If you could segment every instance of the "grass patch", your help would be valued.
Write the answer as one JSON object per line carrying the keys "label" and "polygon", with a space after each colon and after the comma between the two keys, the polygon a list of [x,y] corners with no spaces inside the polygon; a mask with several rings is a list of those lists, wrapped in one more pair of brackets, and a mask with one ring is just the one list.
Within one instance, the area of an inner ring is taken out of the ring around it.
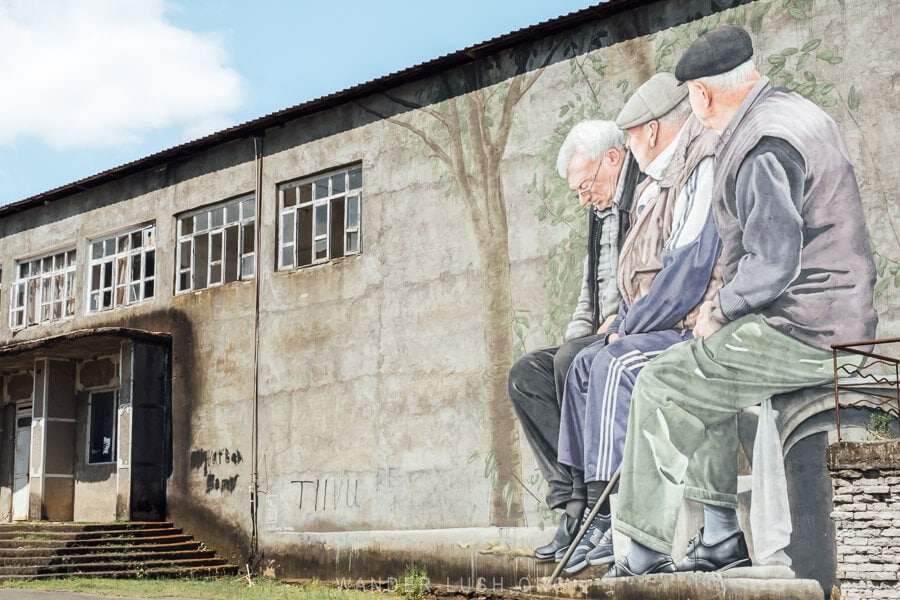
{"label": "grass patch", "polygon": [[154,579],[128,580],[77,578],[38,581],[0,582],[0,589],[18,589],[78,592],[102,595],[149,598],[180,597],[210,600],[373,600],[378,594],[349,590],[343,590],[315,584],[302,586],[288,585],[271,579],[255,579],[250,587],[245,578],[232,577],[220,579]]}

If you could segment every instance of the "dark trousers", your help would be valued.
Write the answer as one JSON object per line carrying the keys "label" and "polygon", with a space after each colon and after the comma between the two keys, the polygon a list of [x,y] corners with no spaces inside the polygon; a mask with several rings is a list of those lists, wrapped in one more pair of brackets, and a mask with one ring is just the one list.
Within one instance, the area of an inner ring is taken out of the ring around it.
{"label": "dark trousers", "polygon": [[586,500],[587,495],[583,479],[583,473],[558,461],[558,445],[560,426],[560,411],[567,371],[580,350],[604,337],[597,334],[565,342],[562,346],[537,350],[525,355],[515,362],[510,371],[508,381],[509,396],[527,439],[535,455],[539,467],[548,485],[546,500],[550,508],[564,508],[567,502],[573,499]]}

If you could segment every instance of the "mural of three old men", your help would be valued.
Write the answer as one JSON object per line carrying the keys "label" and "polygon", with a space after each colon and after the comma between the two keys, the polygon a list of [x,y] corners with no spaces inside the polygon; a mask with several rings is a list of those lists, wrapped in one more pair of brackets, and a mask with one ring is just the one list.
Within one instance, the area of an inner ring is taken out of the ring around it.
{"label": "mural of three old men", "polygon": [[[527,353],[514,364],[509,375],[509,397],[548,486],[547,505],[563,511],[554,538],[534,551],[538,559],[566,560],[565,571],[573,575],[589,565],[612,564],[605,578],[680,571],[715,571],[750,565],[749,551],[737,517],[738,413],[777,394],[827,383],[833,378],[831,343],[874,338],[877,319],[873,301],[875,274],[856,177],[837,125],[823,110],[794,92],[775,87],[754,66],[751,36],[741,27],[720,27],[699,35],[678,60],[674,74],[657,73],[634,92],[614,121],[583,121],[572,128],[559,150],[557,169],[582,206],[591,205],[588,249],[580,298],[562,346]],[[704,523],[677,564],[671,559],[677,519],[683,497],[702,503]],[[632,539],[629,550],[615,559],[613,529]],[[614,515],[603,491],[618,482],[618,503]]]}

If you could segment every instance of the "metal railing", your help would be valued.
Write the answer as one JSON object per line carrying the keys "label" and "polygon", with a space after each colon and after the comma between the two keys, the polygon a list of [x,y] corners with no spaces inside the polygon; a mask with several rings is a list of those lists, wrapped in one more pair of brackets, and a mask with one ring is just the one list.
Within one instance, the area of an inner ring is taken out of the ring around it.
{"label": "metal railing", "polygon": [[[881,409],[900,417],[900,359],[874,352],[877,347],[892,344],[900,344],[900,338],[887,338],[832,345],[833,354],[835,413],[838,441],[841,441],[840,408],[845,407],[856,407],[863,406]],[[848,355],[854,355],[862,357],[857,365],[839,358]],[[841,391],[853,393],[854,400],[842,400]],[[869,347],[873,350],[863,350]]]}

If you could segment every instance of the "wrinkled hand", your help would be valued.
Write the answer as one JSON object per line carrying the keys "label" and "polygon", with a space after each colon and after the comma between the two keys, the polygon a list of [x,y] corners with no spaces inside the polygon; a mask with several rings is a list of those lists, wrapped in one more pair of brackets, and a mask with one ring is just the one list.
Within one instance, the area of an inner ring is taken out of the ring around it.
{"label": "wrinkled hand", "polygon": [[717,321],[712,318],[711,314],[713,305],[712,301],[706,301],[701,305],[695,326],[693,329],[693,336],[697,338],[706,339],[723,326]]}
{"label": "wrinkled hand", "polygon": [[614,313],[606,318],[600,326],[597,331],[597,335],[602,335],[606,333],[608,329],[615,319],[618,314]]}

